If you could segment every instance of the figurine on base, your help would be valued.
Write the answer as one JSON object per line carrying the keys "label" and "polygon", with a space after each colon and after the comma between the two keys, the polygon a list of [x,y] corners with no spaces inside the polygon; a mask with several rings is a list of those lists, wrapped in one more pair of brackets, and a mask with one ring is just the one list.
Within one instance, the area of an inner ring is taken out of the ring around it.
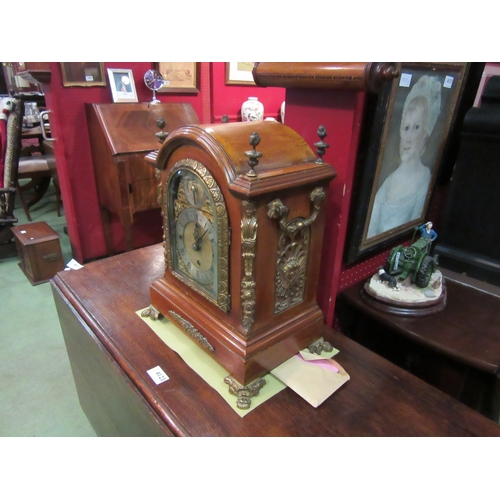
{"label": "figurine on base", "polygon": [[[437,268],[438,264],[438,256],[430,256],[432,243],[437,237],[437,233],[432,229],[433,225],[430,221],[415,228],[410,246],[399,245],[391,250],[385,264],[364,286],[365,296],[372,302],[385,304],[383,308],[391,312],[405,314],[427,314],[444,308],[446,297],[443,276]],[[421,236],[418,240],[414,241],[417,231],[420,231]]]}
{"label": "figurine on base", "polygon": [[388,283],[387,284],[391,289],[395,290],[399,290],[399,289],[396,278],[385,272],[384,268],[383,267],[379,267],[378,274],[379,280],[384,283]]}

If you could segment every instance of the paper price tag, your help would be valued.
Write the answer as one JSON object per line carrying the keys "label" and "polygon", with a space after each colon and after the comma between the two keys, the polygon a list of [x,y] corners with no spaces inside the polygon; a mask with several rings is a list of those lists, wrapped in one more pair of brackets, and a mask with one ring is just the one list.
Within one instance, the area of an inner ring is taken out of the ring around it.
{"label": "paper price tag", "polygon": [[72,259],[66,264],[66,267],[70,269],[77,270],[83,268],[83,265],[79,264],[76,260]]}
{"label": "paper price tag", "polygon": [[399,87],[410,87],[412,76],[411,74],[403,73],[402,72],[400,79]]}
{"label": "paper price tag", "polygon": [[444,80],[443,87],[446,88],[451,88],[453,84],[454,78],[455,77],[450,76],[446,76]]}
{"label": "paper price tag", "polygon": [[168,380],[169,380],[169,378],[163,370],[158,366],[146,371],[148,374],[157,385]]}

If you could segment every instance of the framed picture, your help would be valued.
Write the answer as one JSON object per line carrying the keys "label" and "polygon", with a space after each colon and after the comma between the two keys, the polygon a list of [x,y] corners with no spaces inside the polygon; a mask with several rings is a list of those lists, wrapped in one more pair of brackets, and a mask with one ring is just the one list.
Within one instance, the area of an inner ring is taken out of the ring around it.
{"label": "framed picture", "polygon": [[104,67],[103,63],[99,62],[74,62],[64,63],[60,62],[64,87],[70,87],[79,86],[83,87],[98,86],[106,86]]}
{"label": "framed picture", "polygon": [[412,229],[424,222],[430,199],[436,180],[445,147],[455,120],[469,69],[469,63],[395,63],[401,75],[385,88],[371,108],[371,120],[365,120],[366,130],[360,146],[347,239],[345,260],[348,264],[411,233]]}
{"label": "framed picture", "polygon": [[156,92],[177,93],[195,93],[199,92],[199,64],[195,62],[158,62],[155,66],[162,76],[164,81],[163,86]]}
{"label": "framed picture", "polygon": [[114,69],[108,68],[107,72],[113,100],[114,103],[138,102],[138,99],[132,70],[128,69]]}
{"label": "framed picture", "polygon": [[225,83],[228,85],[256,85],[253,77],[252,72],[254,66],[254,62],[226,62],[226,79]]}
{"label": "framed picture", "polygon": [[481,100],[485,85],[492,76],[496,76],[500,75],[500,63],[485,63],[485,65],[474,103],[474,107],[479,107],[481,104]]}

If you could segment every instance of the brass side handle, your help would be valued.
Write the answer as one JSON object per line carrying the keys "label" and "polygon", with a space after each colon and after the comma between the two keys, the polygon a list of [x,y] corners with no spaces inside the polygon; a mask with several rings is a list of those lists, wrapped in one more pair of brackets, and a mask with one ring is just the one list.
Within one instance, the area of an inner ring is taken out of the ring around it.
{"label": "brass side handle", "polygon": [[316,219],[320,210],[320,204],[322,203],[326,196],[322,187],[317,187],[311,192],[310,197],[313,208],[311,215],[307,218],[303,218],[299,217],[287,222],[290,209],[283,204],[280,199],[276,199],[268,204],[268,217],[275,219],[279,219],[279,224],[281,229],[285,234],[292,235],[303,228],[311,225]]}
{"label": "brass side handle", "polygon": [[50,112],[50,110],[45,110],[41,112],[40,113],[40,120],[41,130],[44,142],[45,141],[47,141],[51,142],[55,141],[55,138],[49,138],[46,133],[44,123],[44,119],[47,119],[48,122],[48,116]]}

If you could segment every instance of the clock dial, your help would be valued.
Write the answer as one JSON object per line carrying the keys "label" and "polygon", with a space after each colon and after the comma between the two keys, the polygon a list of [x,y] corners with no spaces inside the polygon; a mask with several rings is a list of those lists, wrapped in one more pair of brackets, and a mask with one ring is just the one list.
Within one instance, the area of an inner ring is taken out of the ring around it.
{"label": "clock dial", "polygon": [[201,207],[204,203],[207,198],[206,188],[204,186],[200,178],[195,175],[190,173],[186,173],[183,178],[184,190],[189,203],[195,207]]}
{"label": "clock dial", "polygon": [[227,261],[229,231],[226,207],[221,192],[214,179],[205,167],[198,161],[188,159],[178,162],[167,180],[167,187],[164,192],[164,199],[168,242],[167,246],[172,273],[180,280],[221,308],[227,311],[229,298],[227,290],[228,285],[227,276],[228,259]]}
{"label": "clock dial", "polygon": [[176,230],[177,236],[176,243],[178,254],[188,273],[196,282],[205,287],[213,288],[214,276],[214,257],[216,257],[217,251],[215,244],[216,240],[213,227],[209,220],[201,211],[194,208],[186,208],[179,215],[176,222]]}
{"label": "clock dial", "polygon": [[147,87],[152,90],[156,91],[160,89],[163,85],[163,78],[161,74],[157,71],[155,70],[149,70],[145,73],[144,77],[144,81]]}

